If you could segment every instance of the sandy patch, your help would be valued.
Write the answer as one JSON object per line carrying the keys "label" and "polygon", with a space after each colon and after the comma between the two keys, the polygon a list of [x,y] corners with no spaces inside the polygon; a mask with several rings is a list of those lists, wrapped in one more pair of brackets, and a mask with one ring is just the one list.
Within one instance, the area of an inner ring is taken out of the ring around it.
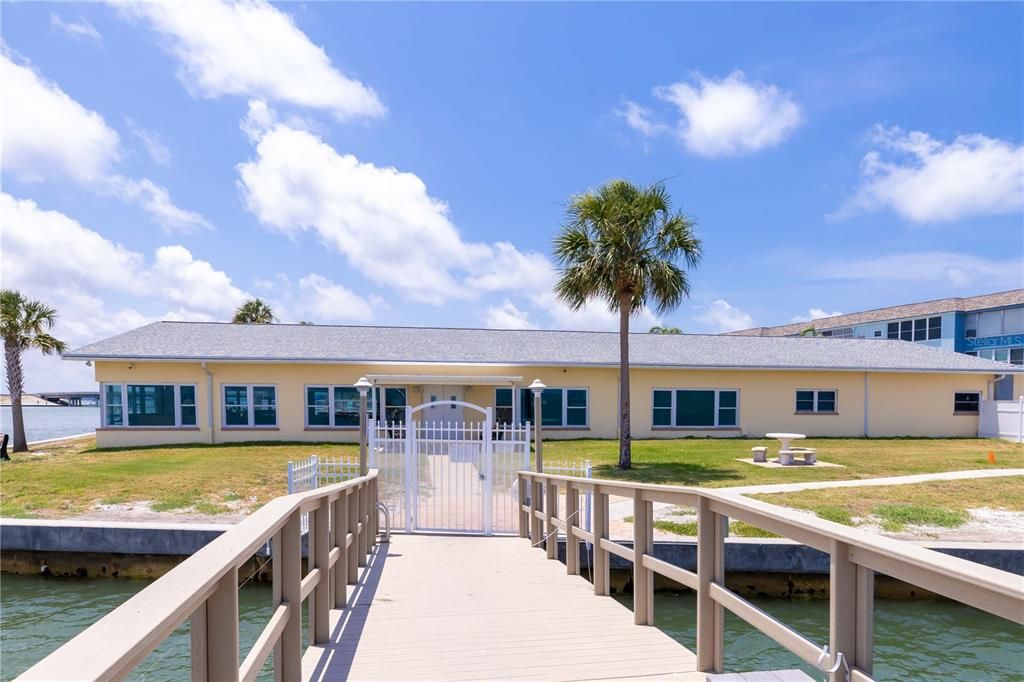
{"label": "sandy patch", "polygon": [[114,504],[96,504],[92,510],[69,518],[80,520],[126,522],[192,523],[197,524],[234,524],[239,522],[251,513],[250,505],[255,504],[255,499],[237,500],[222,503],[231,511],[218,514],[209,514],[199,513],[192,507],[169,511],[155,511],[150,507],[154,502],[146,500]]}

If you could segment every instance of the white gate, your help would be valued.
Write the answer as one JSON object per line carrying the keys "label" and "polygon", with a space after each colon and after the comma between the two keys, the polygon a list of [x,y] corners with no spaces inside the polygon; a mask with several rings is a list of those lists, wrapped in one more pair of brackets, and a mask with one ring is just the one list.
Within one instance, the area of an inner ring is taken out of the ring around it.
{"label": "white gate", "polygon": [[[461,401],[442,400],[406,408],[405,422],[374,422],[369,425],[370,466],[379,469],[381,500],[388,506],[395,527],[410,532],[423,531],[492,534],[511,534],[517,532],[517,511],[518,497],[516,472],[529,467],[530,425],[493,424],[491,409]],[[480,414],[480,421],[424,421],[421,412],[441,405],[461,407]]]}

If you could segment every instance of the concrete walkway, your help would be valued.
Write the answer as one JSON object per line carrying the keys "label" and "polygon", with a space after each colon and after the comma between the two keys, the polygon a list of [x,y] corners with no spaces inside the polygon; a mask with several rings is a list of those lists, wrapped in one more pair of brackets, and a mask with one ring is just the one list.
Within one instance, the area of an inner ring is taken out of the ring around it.
{"label": "concrete walkway", "polygon": [[730,487],[717,489],[722,492],[741,494],[758,494],[792,492],[817,489],[904,485],[940,481],[963,480],[1024,475],[1024,469],[986,469],[982,470],[969,470],[867,479],[789,483]]}

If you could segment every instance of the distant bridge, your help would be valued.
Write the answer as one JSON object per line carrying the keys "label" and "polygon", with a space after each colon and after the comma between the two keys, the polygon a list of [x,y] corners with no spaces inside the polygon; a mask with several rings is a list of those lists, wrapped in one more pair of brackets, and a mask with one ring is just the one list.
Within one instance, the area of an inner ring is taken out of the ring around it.
{"label": "distant bridge", "polygon": [[98,405],[100,401],[100,393],[97,391],[82,391],[78,392],[57,392],[35,393],[39,398],[53,403],[67,406]]}

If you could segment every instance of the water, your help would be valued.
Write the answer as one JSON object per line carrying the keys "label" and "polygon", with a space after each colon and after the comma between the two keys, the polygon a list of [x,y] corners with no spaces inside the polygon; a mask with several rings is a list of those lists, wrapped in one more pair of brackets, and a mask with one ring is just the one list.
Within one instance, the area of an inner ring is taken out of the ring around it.
{"label": "water", "polygon": [[[960,604],[939,600],[896,601],[875,599],[874,677],[879,680],[925,681],[1003,682],[1024,680],[1024,627]],[[823,679],[823,675],[758,631],[726,611],[725,672],[740,672],[799,668],[815,679]],[[751,599],[753,603],[812,641],[827,645],[829,608],[828,600]],[[677,594],[658,592],[655,596],[656,626],[693,651],[696,645],[696,599],[693,593]],[[631,596],[620,598],[631,608]]]}
{"label": "water", "polygon": [[[81,434],[95,431],[99,424],[100,418],[99,408],[95,406],[65,407],[47,406],[25,406],[23,410],[27,441],[31,442]],[[0,409],[0,430],[5,433],[11,433],[12,425],[12,407],[3,405]]]}
{"label": "water", "polygon": [[[875,601],[875,677],[880,680],[923,681],[941,680],[975,682],[1024,680],[1024,628],[964,606],[942,601]],[[149,581],[117,579],[66,579],[6,575],[0,576],[0,680],[10,680],[147,585]],[[726,615],[726,671],[800,668],[819,680],[822,675],[734,616]],[[190,660],[187,622],[135,669],[130,679],[166,682],[188,678]],[[814,641],[827,642],[828,601],[756,599],[759,606]],[[655,595],[657,626],[692,650],[695,646],[695,597],[691,594],[659,593]],[[243,657],[270,617],[271,590],[267,584],[250,584],[239,590],[240,642]],[[270,660],[260,679],[270,679]]]}
{"label": "water", "polygon": [[[3,574],[0,578],[0,680],[11,680],[120,604],[153,582],[145,580],[49,578]],[[190,675],[190,635],[187,620],[135,669],[128,679],[166,682],[188,679]],[[271,616],[271,590],[270,585],[250,583],[239,590],[240,644],[243,659]],[[273,679],[271,654],[259,680]]]}

